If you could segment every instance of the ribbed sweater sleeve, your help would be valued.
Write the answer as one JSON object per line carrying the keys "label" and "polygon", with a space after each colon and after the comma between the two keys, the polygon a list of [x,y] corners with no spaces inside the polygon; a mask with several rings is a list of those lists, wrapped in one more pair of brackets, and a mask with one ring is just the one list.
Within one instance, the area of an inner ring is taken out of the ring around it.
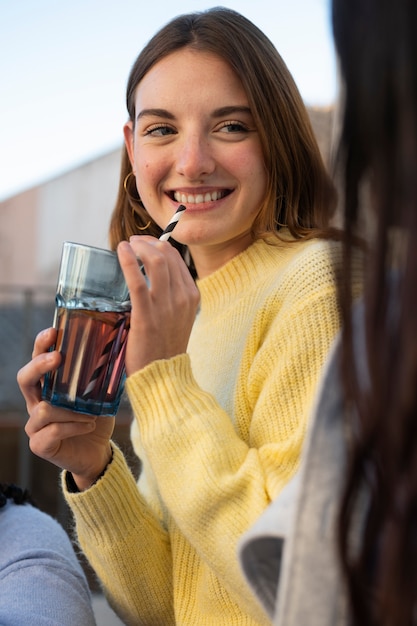
{"label": "ribbed sweater sleeve", "polygon": [[152,514],[138,491],[136,483],[119,448],[113,443],[113,459],[106,471],[105,478],[101,479],[87,491],[75,494],[69,493],[66,487],[66,472],[62,477],[62,486],[76,519],[76,530],[84,553],[97,571],[110,605],[127,625],[135,626],[139,623],[150,625],[169,625],[175,623],[173,612],[170,543],[167,533]]}

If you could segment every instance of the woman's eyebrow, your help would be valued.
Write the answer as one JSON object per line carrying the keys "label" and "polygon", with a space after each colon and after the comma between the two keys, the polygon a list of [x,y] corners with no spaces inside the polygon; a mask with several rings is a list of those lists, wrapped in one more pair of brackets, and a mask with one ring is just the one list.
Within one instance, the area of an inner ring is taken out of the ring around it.
{"label": "woman's eyebrow", "polygon": [[[240,105],[228,105],[214,110],[211,114],[213,118],[228,116],[233,114],[242,113],[246,114],[251,115],[251,110],[248,106]],[[157,108],[150,108],[148,109],[144,109],[139,112],[136,118],[137,121],[144,117],[151,116],[164,118],[172,120],[176,119],[172,113],[165,109]]]}
{"label": "woman's eyebrow", "polygon": [[144,109],[139,112],[136,118],[137,121],[142,118],[148,116],[152,116],[164,118],[169,118],[167,119],[174,120],[175,116],[167,110],[158,108],[150,108],[148,109]]}
{"label": "woman's eyebrow", "polygon": [[213,111],[212,116],[215,117],[222,117],[234,114],[239,113],[251,114],[251,110],[248,106],[238,105],[228,105],[230,106],[225,106],[217,109]]}

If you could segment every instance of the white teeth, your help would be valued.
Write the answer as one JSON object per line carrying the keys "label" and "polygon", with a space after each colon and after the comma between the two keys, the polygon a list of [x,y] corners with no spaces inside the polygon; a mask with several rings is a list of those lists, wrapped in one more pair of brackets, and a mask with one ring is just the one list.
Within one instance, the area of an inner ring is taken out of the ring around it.
{"label": "white teeth", "polygon": [[218,191],[208,192],[204,194],[186,194],[175,191],[174,194],[174,199],[179,202],[186,204],[200,203],[214,201],[218,200],[224,196],[224,192]]}

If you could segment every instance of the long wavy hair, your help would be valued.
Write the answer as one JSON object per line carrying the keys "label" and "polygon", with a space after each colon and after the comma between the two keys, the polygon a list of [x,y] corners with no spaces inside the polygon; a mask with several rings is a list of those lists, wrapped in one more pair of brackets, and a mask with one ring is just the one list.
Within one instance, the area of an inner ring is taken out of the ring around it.
{"label": "long wavy hair", "polygon": [[[354,623],[359,625],[406,626],[417,623],[417,86],[417,2],[413,0],[333,0],[333,30],[344,86],[344,103],[339,158],[342,169],[345,241],[346,280],[340,285],[343,317],[343,371],[350,417],[355,416],[355,423],[348,451],[348,476],[340,507],[339,534],[340,555],[349,590]],[[370,385],[364,384],[354,360],[349,271],[353,237],[368,217],[369,206],[362,200],[368,187],[372,215],[364,292],[364,317],[366,357]],[[355,535],[358,509],[364,516],[359,536]]]}
{"label": "long wavy hair", "polygon": [[[131,70],[127,86],[126,102],[130,121],[135,122],[135,90],[142,79],[157,62],[173,52],[185,47],[216,54],[229,64],[242,81],[260,138],[267,176],[265,197],[253,227],[254,238],[268,232],[278,232],[283,225],[287,226],[295,238],[303,238],[325,233],[336,204],[336,192],[322,159],[306,108],[287,66],[269,39],[250,21],[235,11],[220,7],[176,17],[155,34],[139,55]],[[134,176],[127,177],[132,170],[125,148],[122,157],[118,197],[111,221],[109,237],[111,248],[115,248],[120,241],[139,231],[158,236],[162,230],[151,220],[147,228],[150,218],[137,193]]]}

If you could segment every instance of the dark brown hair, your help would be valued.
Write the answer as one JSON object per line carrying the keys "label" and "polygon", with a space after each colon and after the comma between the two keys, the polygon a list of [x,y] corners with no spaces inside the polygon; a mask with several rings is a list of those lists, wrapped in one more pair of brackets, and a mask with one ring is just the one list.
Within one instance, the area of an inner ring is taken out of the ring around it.
{"label": "dark brown hair", "polygon": [[[350,595],[354,623],[363,626],[409,626],[416,623],[417,588],[417,204],[417,3],[413,0],[333,0],[333,29],[344,85],[344,105],[340,151],[343,181],[346,273],[341,289],[343,320],[343,372],[350,418],[355,420],[348,458],[348,473],[340,511],[339,538],[340,553]],[[369,208],[362,200],[365,186],[370,188],[370,203],[374,221],[370,230],[364,294],[364,320],[366,363],[370,384],[365,384],[354,358],[349,271],[353,237],[360,227]],[[357,512],[364,513],[364,521],[357,536]]]}
{"label": "dark brown hair", "polygon": [[[137,86],[148,71],[159,61],[173,52],[185,47],[213,53],[225,60],[241,79],[259,133],[268,180],[264,201],[253,228],[254,236],[261,236],[265,231],[276,232],[285,224],[296,238],[313,236],[325,232],[336,201],[336,194],[323,162],[311,125],[307,111],[292,77],[281,57],[269,39],[252,23],[237,12],[224,8],[214,8],[203,12],[192,13],[174,18],[152,38],[139,55],[131,70],[127,87],[127,107],[130,120],[135,122],[134,97]],[[133,175],[124,182],[132,169],[125,148],[122,159],[118,198],[110,226],[110,242],[113,249],[122,240],[144,228],[150,219],[138,197]],[[146,232],[158,236],[161,230],[152,221]]]}
{"label": "dark brown hair", "polygon": [[12,501],[16,504],[23,504],[27,503],[35,506],[34,502],[31,496],[28,491],[17,486],[13,484],[0,483],[0,508],[2,508],[6,505],[8,500]]}

